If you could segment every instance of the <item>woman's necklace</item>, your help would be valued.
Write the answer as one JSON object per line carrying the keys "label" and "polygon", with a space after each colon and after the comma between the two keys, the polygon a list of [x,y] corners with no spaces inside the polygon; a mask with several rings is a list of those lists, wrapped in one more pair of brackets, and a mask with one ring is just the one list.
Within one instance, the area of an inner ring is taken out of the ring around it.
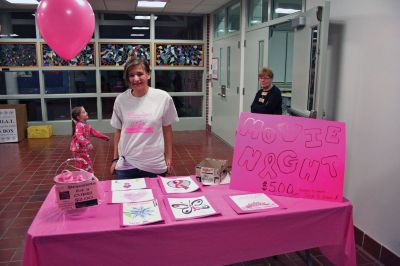
{"label": "woman's necklace", "polygon": [[271,85],[268,89],[263,88],[262,93],[261,91],[261,96],[258,100],[259,102],[263,104],[265,101],[265,99],[270,91],[271,91],[272,87]]}

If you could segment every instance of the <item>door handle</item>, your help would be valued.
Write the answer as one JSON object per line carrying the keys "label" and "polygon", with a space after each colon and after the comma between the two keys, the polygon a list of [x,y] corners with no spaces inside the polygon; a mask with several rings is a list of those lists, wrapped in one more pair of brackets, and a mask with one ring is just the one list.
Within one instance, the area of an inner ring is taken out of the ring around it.
{"label": "door handle", "polygon": [[226,97],[226,86],[225,85],[221,85],[220,90],[221,91],[217,94],[220,96],[224,98]]}

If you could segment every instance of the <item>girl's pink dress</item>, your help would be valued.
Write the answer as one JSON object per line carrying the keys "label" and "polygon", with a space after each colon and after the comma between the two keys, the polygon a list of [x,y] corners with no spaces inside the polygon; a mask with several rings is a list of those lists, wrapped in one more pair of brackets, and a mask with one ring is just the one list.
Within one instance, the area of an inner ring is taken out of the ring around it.
{"label": "girl's pink dress", "polygon": [[87,162],[85,163],[81,161],[77,161],[75,166],[79,168],[92,173],[93,171],[93,164],[90,158],[88,151],[88,146],[91,145],[90,140],[90,136],[92,135],[95,137],[107,140],[111,138],[99,132],[92,128],[87,122],[79,121],[76,125],[74,134],[71,140],[70,149],[73,154],[74,158],[82,158]]}

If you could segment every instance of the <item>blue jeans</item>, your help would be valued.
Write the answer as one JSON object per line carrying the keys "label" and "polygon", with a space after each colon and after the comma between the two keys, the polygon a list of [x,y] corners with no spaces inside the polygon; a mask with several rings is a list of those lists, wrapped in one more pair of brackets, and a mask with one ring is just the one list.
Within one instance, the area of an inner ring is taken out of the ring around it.
{"label": "blue jeans", "polygon": [[147,177],[154,178],[158,176],[162,176],[164,177],[166,176],[166,172],[161,174],[156,174],[149,172],[148,172],[135,168],[136,169],[120,170],[115,170],[117,180],[126,179],[130,179]]}

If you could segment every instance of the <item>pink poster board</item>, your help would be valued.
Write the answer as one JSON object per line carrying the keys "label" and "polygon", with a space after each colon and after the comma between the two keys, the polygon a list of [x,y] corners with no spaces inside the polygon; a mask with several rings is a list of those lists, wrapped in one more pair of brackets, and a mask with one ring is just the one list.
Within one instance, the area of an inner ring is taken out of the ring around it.
{"label": "pink poster board", "polygon": [[288,116],[256,114],[243,112],[240,117],[235,139],[234,154],[232,165],[232,175],[230,188],[247,191],[262,192],[267,194],[335,201],[342,201],[343,193],[345,162],[345,123],[340,122]]}

